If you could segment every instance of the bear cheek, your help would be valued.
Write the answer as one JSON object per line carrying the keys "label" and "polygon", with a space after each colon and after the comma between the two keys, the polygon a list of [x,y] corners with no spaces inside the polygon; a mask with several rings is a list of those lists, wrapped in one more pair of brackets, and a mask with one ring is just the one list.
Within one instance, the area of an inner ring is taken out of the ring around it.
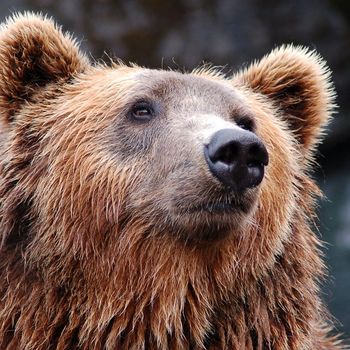
{"label": "bear cheek", "polygon": [[[273,114],[271,111],[268,115],[258,114],[257,120],[257,124],[259,135],[264,142],[268,150],[270,157],[269,165],[265,168],[265,176],[262,182],[261,189],[258,200],[258,206],[255,215],[255,219],[264,235],[270,242],[274,241],[277,246],[287,239],[290,233],[290,221],[296,206],[297,191],[295,184],[295,175],[301,172],[298,160],[300,155],[298,151],[295,147],[295,141],[288,131],[285,125],[278,120],[274,120]],[[278,237],[275,236],[278,231]]]}

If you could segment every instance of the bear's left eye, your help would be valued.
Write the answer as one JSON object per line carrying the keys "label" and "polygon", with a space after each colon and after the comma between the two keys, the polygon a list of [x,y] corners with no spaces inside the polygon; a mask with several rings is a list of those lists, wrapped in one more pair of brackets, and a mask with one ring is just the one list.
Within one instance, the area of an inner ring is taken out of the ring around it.
{"label": "bear's left eye", "polygon": [[145,101],[141,101],[134,104],[129,113],[129,116],[134,120],[145,122],[150,121],[154,116],[154,109],[150,103]]}

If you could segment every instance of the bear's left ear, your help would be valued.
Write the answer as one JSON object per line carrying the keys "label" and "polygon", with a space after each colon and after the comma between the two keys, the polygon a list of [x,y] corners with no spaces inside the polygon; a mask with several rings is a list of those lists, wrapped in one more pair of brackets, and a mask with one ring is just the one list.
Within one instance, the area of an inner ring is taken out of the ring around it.
{"label": "bear's left ear", "polygon": [[281,117],[285,119],[296,138],[301,145],[303,153],[307,155],[314,149],[319,140],[323,130],[335,108],[335,93],[330,80],[330,71],[319,55],[302,47],[282,46],[269,54],[243,71],[237,73],[233,78],[234,84],[243,85],[270,98],[279,109]]}
{"label": "bear's left ear", "polygon": [[46,85],[68,79],[76,74],[84,71],[89,64],[88,60],[80,51],[74,40],[68,35],[63,33],[52,20],[42,16],[29,13],[15,15],[0,26],[0,111],[3,121],[7,125],[13,120],[16,113],[25,102],[30,101],[32,96]]}

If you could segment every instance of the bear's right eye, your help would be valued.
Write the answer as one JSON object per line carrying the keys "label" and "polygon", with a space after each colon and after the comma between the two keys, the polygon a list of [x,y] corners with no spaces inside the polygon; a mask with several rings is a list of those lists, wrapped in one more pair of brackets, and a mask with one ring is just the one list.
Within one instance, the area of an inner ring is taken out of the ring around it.
{"label": "bear's right eye", "polygon": [[148,102],[144,101],[142,101],[134,104],[129,113],[129,116],[134,120],[144,122],[150,121],[154,116],[154,109],[152,105]]}

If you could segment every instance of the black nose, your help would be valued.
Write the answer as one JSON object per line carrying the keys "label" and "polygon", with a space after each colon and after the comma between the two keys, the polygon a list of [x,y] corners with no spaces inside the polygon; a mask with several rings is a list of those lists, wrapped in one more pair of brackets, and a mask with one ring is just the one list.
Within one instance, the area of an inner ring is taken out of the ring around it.
{"label": "black nose", "polygon": [[246,130],[236,128],[234,129],[223,129],[216,132],[213,136],[209,144],[205,146],[205,157],[211,171],[214,176],[221,181],[224,186],[233,188],[235,190],[240,192],[246,189],[258,186],[262,181],[264,174],[264,168],[268,163],[268,153],[262,141],[253,133]]}

